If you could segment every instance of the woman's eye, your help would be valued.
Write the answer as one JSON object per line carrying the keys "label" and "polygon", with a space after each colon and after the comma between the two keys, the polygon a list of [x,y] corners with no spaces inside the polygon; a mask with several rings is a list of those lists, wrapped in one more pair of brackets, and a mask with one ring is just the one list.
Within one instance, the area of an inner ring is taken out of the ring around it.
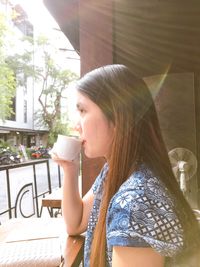
{"label": "woman's eye", "polygon": [[86,111],[84,107],[81,107],[83,106],[78,104],[77,106],[77,110],[80,115],[84,114]]}
{"label": "woman's eye", "polygon": [[81,114],[85,113],[85,110],[80,108],[79,107],[78,112]]}

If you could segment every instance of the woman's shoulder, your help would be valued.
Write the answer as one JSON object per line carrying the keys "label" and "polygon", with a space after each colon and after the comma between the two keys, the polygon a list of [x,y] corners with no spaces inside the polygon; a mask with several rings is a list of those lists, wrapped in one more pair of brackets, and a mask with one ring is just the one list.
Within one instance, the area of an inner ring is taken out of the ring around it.
{"label": "woman's shoulder", "polygon": [[131,246],[149,246],[154,247],[157,251],[166,256],[170,256],[176,253],[182,246],[182,228],[175,211],[173,200],[165,187],[155,175],[144,165],[143,165],[136,171],[125,181],[111,200],[108,211],[107,218],[107,231],[108,243],[111,245],[129,244]]}
{"label": "woman's shoulder", "polygon": [[168,190],[164,184],[161,181],[145,164],[141,164],[137,170],[133,172],[130,176],[121,186],[116,194],[116,197],[120,195],[129,195],[134,197],[134,199],[142,197],[145,197],[153,201],[155,200],[169,205],[172,206],[174,205],[174,201]]}

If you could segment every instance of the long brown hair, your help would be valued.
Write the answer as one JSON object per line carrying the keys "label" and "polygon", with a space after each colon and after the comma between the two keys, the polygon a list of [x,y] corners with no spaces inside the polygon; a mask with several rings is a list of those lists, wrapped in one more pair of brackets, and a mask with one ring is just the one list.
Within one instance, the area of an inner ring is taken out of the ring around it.
{"label": "long brown hair", "polygon": [[184,233],[185,252],[189,248],[197,247],[200,243],[197,237],[199,230],[197,221],[191,209],[180,190],[172,171],[165,145],[163,141],[154,103],[150,93],[146,85],[143,80],[137,77],[126,67],[122,65],[109,65],[97,69],[84,76],[79,82],[77,87],[79,91],[88,97],[101,108],[103,112],[109,120],[113,122],[115,126],[115,134],[109,159],[108,158],[109,170],[106,178],[101,206],[100,212],[93,238],[90,261],[90,267],[106,267],[106,218],[107,210],[110,200],[122,184],[130,175],[133,171],[137,169],[140,163],[144,162],[158,177],[165,185],[168,189],[169,193],[174,197],[177,215],[182,225]]}

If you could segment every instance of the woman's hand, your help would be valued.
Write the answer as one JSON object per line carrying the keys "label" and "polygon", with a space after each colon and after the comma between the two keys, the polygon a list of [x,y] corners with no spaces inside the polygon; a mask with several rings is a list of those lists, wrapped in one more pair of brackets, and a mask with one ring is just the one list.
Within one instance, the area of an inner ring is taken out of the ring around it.
{"label": "woman's hand", "polygon": [[67,161],[59,158],[59,157],[55,152],[51,152],[51,157],[53,160],[54,161],[61,167],[62,167],[64,171],[67,171],[69,169],[78,169],[80,165],[80,155],[76,156],[78,157],[74,159],[76,160],[71,161]]}
{"label": "woman's hand", "polygon": [[66,230],[69,235],[76,235],[82,233],[86,230],[90,213],[92,208],[93,200],[94,197],[92,189],[85,195],[83,199],[80,195],[78,182],[78,178],[80,162],[80,154],[76,159],[72,161],[66,161],[59,158],[55,152],[51,152],[51,158],[58,164],[63,168],[64,172],[63,187],[62,208],[62,212],[64,220],[66,224]]}

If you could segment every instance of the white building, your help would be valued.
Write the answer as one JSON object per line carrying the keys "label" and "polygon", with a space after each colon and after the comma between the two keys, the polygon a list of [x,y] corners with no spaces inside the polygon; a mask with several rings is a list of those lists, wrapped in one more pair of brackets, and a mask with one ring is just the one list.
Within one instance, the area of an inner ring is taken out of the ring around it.
{"label": "white building", "polygon": [[[20,77],[25,80],[25,86],[18,86],[16,89],[16,96],[13,100],[13,107],[14,115],[8,120],[4,122],[0,120],[0,139],[7,141],[13,145],[17,145],[22,144],[29,147],[32,145],[46,145],[46,141],[48,132],[45,128],[38,127],[34,121],[34,114],[39,106],[37,96],[38,96],[37,85],[38,84],[34,84],[33,79],[24,77]],[[20,5],[15,5],[16,1],[8,0],[0,0],[0,12],[4,13],[16,36],[34,36],[38,33],[34,31],[33,25],[30,22],[26,13]],[[70,60],[70,65],[74,71],[78,74],[76,70],[78,69],[79,62],[79,58],[69,49],[65,48],[70,46],[67,39],[62,32],[59,31],[59,29],[54,29],[54,37],[51,33],[51,38],[55,39],[55,45],[61,48],[60,51],[61,56],[58,57],[58,61],[61,60],[63,65],[66,65]],[[19,54],[19,51],[25,49],[21,43],[19,43],[19,38],[15,41],[15,49],[11,52],[16,52],[15,50],[16,48]],[[34,56],[34,61],[36,62],[39,60],[36,53]],[[13,11],[15,15],[13,20]]]}
{"label": "white building", "polygon": [[[34,83],[32,78],[21,77],[24,81],[25,86],[18,86],[16,89],[16,95],[13,100],[13,114],[8,120],[4,121],[0,121],[0,139],[8,142],[13,145],[17,145],[22,144],[28,146],[35,145],[39,145],[43,143],[42,141],[43,137],[47,132],[43,129],[39,131],[34,131],[34,101]],[[12,37],[16,36],[14,40],[15,44],[10,52],[11,53],[18,51],[18,53],[25,48],[20,40],[20,37],[27,36],[33,36],[33,26],[28,19],[27,15],[23,9],[18,5],[13,5],[11,1],[0,1],[0,12],[6,15],[7,22],[11,27],[11,28],[14,33]]]}

